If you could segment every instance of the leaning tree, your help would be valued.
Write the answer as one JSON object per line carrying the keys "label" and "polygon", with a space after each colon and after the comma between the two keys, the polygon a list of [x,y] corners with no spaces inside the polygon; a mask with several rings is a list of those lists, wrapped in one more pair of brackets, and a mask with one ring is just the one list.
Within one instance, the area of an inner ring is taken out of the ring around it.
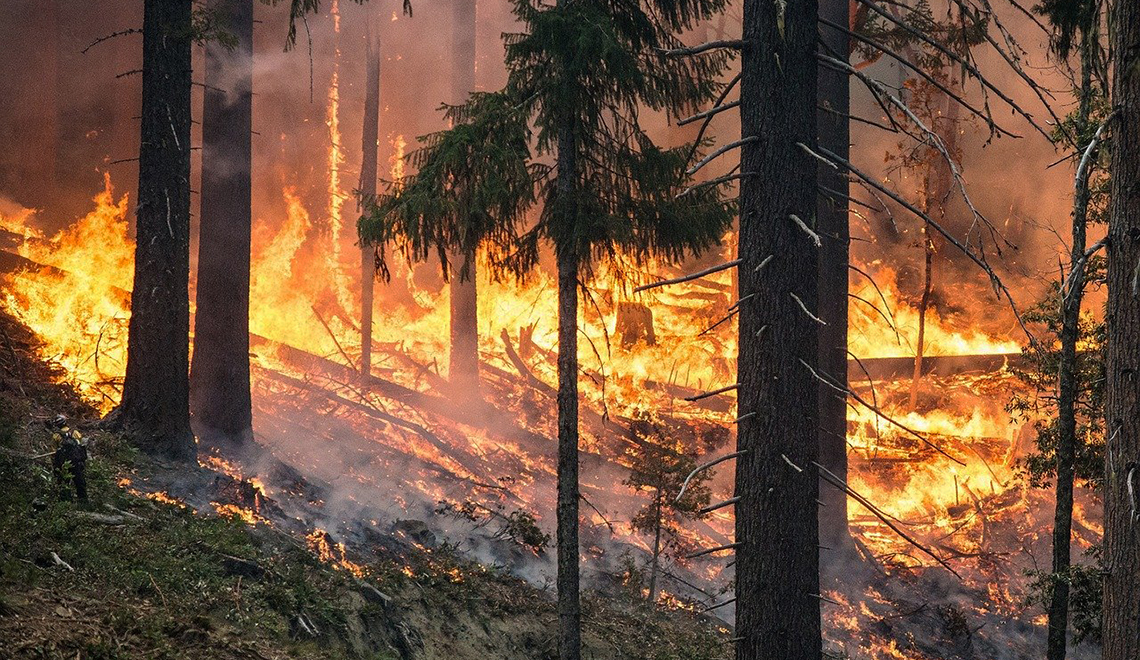
{"label": "leaning tree", "polygon": [[[602,264],[641,263],[653,257],[678,259],[716,244],[731,221],[717,185],[699,186],[682,197],[689,146],[667,149],[655,145],[638,120],[645,108],[678,115],[713,97],[726,56],[712,51],[693,58],[672,57],[670,50],[680,45],[675,35],[720,10],[724,0],[561,0],[552,6],[514,0],[513,10],[526,32],[506,36],[507,85],[501,93],[474,95],[467,105],[449,110],[456,127],[429,139],[413,181],[381,202],[360,225],[364,240],[402,240],[414,257],[434,250],[446,261],[448,249],[459,253],[484,245],[497,269],[521,277],[537,268],[542,245],[553,247],[558,281],[558,459],[557,536],[560,657],[569,660],[580,657],[578,514],[578,288]],[[535,223],[523,228],[523,214],[533,196],[543,203]]]}

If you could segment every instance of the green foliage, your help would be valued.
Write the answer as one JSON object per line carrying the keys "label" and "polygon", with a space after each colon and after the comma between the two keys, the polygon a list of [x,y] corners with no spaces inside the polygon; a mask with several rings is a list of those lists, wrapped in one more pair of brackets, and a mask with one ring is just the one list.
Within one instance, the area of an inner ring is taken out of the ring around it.
{"label": "green foliage", "polygon": [[1103,603],[1102,596],[1103,575],[1102,550],[1101,546],[1092,546],[1086,553],[1090,563],[1072,565],[1066,573],[1058,574],[1042,571],[1029,571],[1028,575],[1033,579],[1029,587],[1028,605],[1040,607],[1048,612],[1052,599],[1053,590],[1058,581],[1065,581],[1069,587],[1069,622],[1073,632],[1073,642],[1078,645],[1084,641],[1099,643],[1101,638],[1101,624]]}
{"label": "green foliage", "polygon": [[[1023,353],[1028,362],[1026,366],[1010,368],[1016,378],[1029,386],[1029,394],[1015,394],[1006,409],[1017,418],[1024,420],[1034,419],[1037,451],[1023,458],[1023,466],[1030,483],[1036,487],[1047,487],[1051,478],[1056,475],[1056,451],[1058,436],[1057,399],[1057,379],[1061,354],[1059,342],[1062,321],[1059,303],[1059,284],[1053,283],[1046,297],[1024,313],[1024,321],[1042,326],[1041,346],[1036,349],[1030,348]],[[1091,487],[1097,487],[1104,475],[1104,443],[1103,426],[1105,325],[1085,314],[1078,323],[1078,350],[1076,367],[1077,393],[1075,403],[1078,442],[1075,458],[1075,477]],[[1090,266],[1092,283],[1099,283],[1103,277],[1103,260],[1098,260]]]}
{"label": "green foliage", "polygon": [[692,551],[681,534],[683,523],[699,516],[699,511],[709,503],[711,492],[707,484],[712,475],[707,470],[694,475],[678,500],[685,479],[697,467],[695,442],[686,442],[682,429],[673,429],[645,415],[639,415],[630,424],[630,439],[636,447],[626,455],[631,473],[624,483],[637,491],[650,492],[651,500],[637,512],[630,522],[635,531],[653,536],[660,527],[666,553],[678,556]]}
{"label": "green foliage", "polygon": [[493,521],[499,521],[499,530],[494,534],[495,538],[507,539],[538,554],[543,553],[551,541],[551,536],[540,528],[534,514],[523,509],[517,509],[507,514],[503,514],[501,505],[490,507],[471,500],[466,500],[459,504],[442,500],[434,512],[462,519],[481,527]]}
{"label": "green foliage", "polygon": [[[427,137],[413,160],[420,170],[402,186],[395,182],[360,221],[360,236],[371,243],[398,242],[406,255],[423,260],[433,250],[446,261],[446,251],[486,248],[497,271],[523,276],[537,265],[541,243],[551,242],[557,251],[573,250],[585,274],[599,261],[623,255],[637,263],[651,256],[678,259],[716,244],[731,223],[730,209],[717,186],[701,187],[680,199],[690,147],[659,148],[640,127],[639,114],[647,109],[679,116],[714,98],[727,57],[718,51],[691,58],[669,57],[663,50],[680,45],[675,34],[723,9],[724,0],[625,0],[560,2],[552,5],[526,0],[513,0],[514,14],[527,31],[505,36],[508,82],[501,92],[473,95],[464,105],[446,109],[454,128]],[[545,160],[570,147],[561,162],[574,162],[569,198],[558,186],[557,171]],[[526,227],[528,209],[539,200],[544,204],[536,219]],[[568,131],[574,141],[560,146],[558,137]]]}
{"label": "green foliage", "polygon": [[1063,60],[1068,58],[1074,47],[1088,38],[1093,38],[1098,30],[1098,23],[1104,0],[1043,0],[1033,8],[1035,12],[1045,17],[1054,31],[1051,40],[1051,47],[1058,57]]}

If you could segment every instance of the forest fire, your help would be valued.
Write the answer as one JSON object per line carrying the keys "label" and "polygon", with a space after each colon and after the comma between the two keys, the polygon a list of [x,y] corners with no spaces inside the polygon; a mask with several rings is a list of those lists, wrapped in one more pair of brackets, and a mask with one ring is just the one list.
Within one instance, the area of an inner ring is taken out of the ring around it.
{"label": "forest fire", "polygon": [[[373,582],[440,586],[466,598],[480,571],[504,576],[556,603],[559,652],[573,660],[582,640],[580,587],[716,627],[741,659],[777,644],[788,657],[864,659],[1021,658],[1048,634],[1051,657],[1087,660],[1082,616],[1105,611],[1078,598],[1077,579],[1102,580],[1101,538],[1122,522],[1102,517],[1103,449],[1113,443],[1101,410],[1120,388],[1104,362],[1106,325],[1081,297],[1103,282],[1109,244],[1076,225],[1109,213],[1107,159],[1097,146],[1119,111],[1088,88],[1070,116],[1050,89],[1082,80],[1063,71],[1051,17],[1021,7],[1009,31],[989,3],[857,0],[779,7],[775,18],[753,7],[727,25],[719,2],[647,3],[481,3],[497,22],[476,30],[475,2],[447,3],[449,24],[424,38],[410,33],[412,11],[336,1],[295,3],[280,17],[256,2],[200,15],[146,2],[151,31],[159,8],[198,31],[229,21],[235,34],[178,34],[179,58],[145,37],[143,55],[143,99],[137,158],[72,159],[103,179],[25,196],[0,178],[0,305],[39,340],[25,345],[51,373],[109,441],[131,448],[110,481],[143,507],[221,529],[215,559],[252,582],[273,572],[250,557],[286,548],[376,610],[405,625]],[[1000,165],[974,157],[983,152],[1053,165],[1033,183],[992,190]],[[253,24],[287,26],[289,51],[302,38],[308,58],[262,56]],[[1019,43],[1021,29],[1046,30],[1049,86]],[[982,77],[975,46],[1014,71],[1015,93]],[[301,601],[289,602],[288,635],[303,641],[321,636]],[[74,479],[78,509],[88,505],[86,489],[57,449],[41,481]],[[98,524],[135,524],[145,518],[95,498]],[[757,64],[771,34],[779,34],[778,75]],[[426,47],[447,33],[451,76],[435,75],[448,58]],[[198,47],[206,64],[202,83],[185,66]],[[138,185],[110,165],[138,161]],[[1000,100],[1012,110],[1009,126],[990,113]],[[158,102],[177,111],[156,128]],[[1051,225],[1073,219],[1071,241]],[[1071,257],[1056,276],[1053,253]],[[1132,498],[1134,462],[1123,479]]]}
{"label": "forest fire", "polygon": [[[360,345],[352,311],[328,287],[348,291],[347,265],[311,257],[314,242],[330,242],[334,235],[313,231],[309,211],[289,188],[282,192],[288,213],[279,221],[260,221],[252,271],[251,331],[260,339],[254,343],[255,416],[264,441],[306,466],[319,478],[334,478],[341,470],[287,439],[300,434],[343,439],[346,432],[361,440],[350,443],[368,457],[369,470],[350,469],[349,499],[364,501],[395,487],[396,517],[429,515],[437,502],[476,499],[541,513],[549,509],[553,467],[546,449],[533,441],[554,431],[537,411],[551,402],[541,383],[555,381],[554,328],[542,320],[554,317],[550,278],[542,274],[523,284],[482,281],[481,314],[495,323],[480,338],[491,402],[531,419],[523,430],[470,426],[472,419],[450,420],[436,412],[358,387],[353,372]],[[852,386],[883,414],[852,404],[848,415],[852,487],[955,564],[1001,551],[1017,538],[995,539],[1003,519],[1029,514],[1043,502],[1021,482],[1017,461],[1027,449],[1020,429],[1003,409],[1014,377],[1006,371],[925,376],[917,409],[908,409],[909,378],[870,379],[852,362]],[[727,273],[658,291],[635,302],[625,286],[602,274],[587,287],[596,300],[582,315],[583,393],[590,406],[584,449],[609,464],[614,481],[588,479],[582,486],[606,509],[587,513],[600,532],[647,550],[646,540],[610,520],[631,516],[638,498],[620,485],[626,439],[606,425],[645,412],[730,432],[734,416],[731,393],[689,404],[680,398],[733,379],[734,332],[716,325],[729,307],[733,282]],[[109,178],[90,215],[54,238],[43,239],[23,217],[3,217],[6,231],[25,237],[16,250],[29,261],[52,268],[20,268],[6,274],[6,306],[40,334],[45,357],[57,360],[82,393],[106,411],[115,404],[123,370],[132,246],[126,240],[110,245],[80,240],[86,235],[124,235],[126,198],[115,201]],[[381,358],[373,373],[412,394],[431,395],[446,386],[446,367],[436,357],[446,352],[447,288],[420,288],[408,265],[397,265],[391,288],[402,288],[396,303],[379,302],[374,349]],[[852,293],[885,306],[887,318],[851,298],[853,351],[865,365],[877,359],[908,356],[916,311],[899,295],[891,270],[874,269],[876,287],[854,285]],[[952,327],[933,314],[927,321],[926,356],[1013,354],[1017,343],[966,328]],[[853,502],[851,527],[870,552],[893,565],[920,567],[935,564]],[[733,529],[731,510],[719,510],[683,532],[691,547],[722,545]],[[649,305],[655,342],[622,336],[621,309],[630,304]],[[252,523],[264,521],[256,504],[213,503],[217,512]],[[723,578],[724,560],[694,562],[687,570],[712,584]],[[242,470],[217,454],[206,454],[202,464],[242,481]],[[318,533],[322,555],[355,571],[336,544]],[[425,423],[393,424],[386,410],[416,414]],[[1015,608],[1019,599],[1004,586],[994,600]],[[313,416],[312,404],[335,414],[334,426]],[[421,476],[392,482],[410,462]],[[714,491],[728,491],[724,473],[712,481]],[[985,570],[976,574],[979,585],[995,577]],[[717,442],[703,449],[716,455],[725,446]],[[660,274],[647,267],[644,278]]]}

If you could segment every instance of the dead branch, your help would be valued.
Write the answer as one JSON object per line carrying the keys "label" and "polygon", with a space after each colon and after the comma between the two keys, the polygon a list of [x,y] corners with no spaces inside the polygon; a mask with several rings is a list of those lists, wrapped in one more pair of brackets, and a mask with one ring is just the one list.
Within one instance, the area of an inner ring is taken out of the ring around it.
{"label": "dead branch", "polygon": [[[711,123],[713,116],[706,117],[699,130],[688,155],[685,160],[686,163],[692,160],[700,146],[704,135]],[[720,106],[742,78],[742,73],[738,72],[730,82],[724,88],[714,104],[714,106]]]}
{"label": "dead branch", "polygon": [[703,118],[708,118],[720,113],[740,106],[741,101],[737,100],[729,103],[714,106],[714,107],[682,119],[677,122],[677,126],[683,126]]}
{"label": "dead branch", "polygon": [[800,363],[809,370],[816,379],[835,390],[853,398],[880,417],[918,439],[932,449],[960,465],[965,466],[965,462],[951,455],[933,443],[923,435],[891,417],[876,406],[868,402],[852,389],[838,384],[825,375],[818,372],[803,360],[799,359]]}
{"label": "dead branch", "polygon": [[748,450],[740,450],[712,460],[711,460],[696,467],[686,478],[683,483],[678,495],[675,499],[675,503],[680,501],[686,491],[691,480],[700,472],[715,466],[723,462],[736,458],[745,454]]}
{"label": "dead branch", "polygon": [[748,44],[745,40],[739,39],[737,40],[716,40],[704,43],[696,46],[671,49],[656,49],[663,55],[669,57],[697,55],[711,50],[720,49],[725,49],[744,50]]}
{"label": "dead branch", "polygon": [[740,542],[731,543],[702,550],[692,554],[686,555],[684,559],[692,559],[719,552],[730,550],[734,550],[744,544]]}
{"label": "dead branch", "polygon": [[889,520],[888,516],[866,498],[854,490],[843,480],[817,462],[813,461],[813,465],[818,469],[826,482],[844,492],[857,501],[903,539],[924,553],[928,555],[961,580],[961,577],[946,561],[929,549],[914,539]]}
{"label": "dead branch", "polygon": [[723,146],[711,153],[686,171],[687,175],[691,176],[708,164],[720,156],[729,151],[740,147],[746,144],[760,140],[759,136],[749,136]]}
{"label": "dead branch", "polygon": [[346,365],[351,367],[355,363],[348,355],[338,340],[331,328],[320,313],[315,306],[311,306],[311,309],[321,324],[327,332],[344,360]]}
{"label": "dead branch", "polygon": [[990,279],[991,284],[999,296],[1004,295],[1023,332],[1033,346],[1038,346],[1039,342],[1026,326],[1011,293],[983,257],[979,256],[922,211],[857,168],[849,161],[840,157],[824,147],[818,147],[822,155],[817,154],[805,145],[798,143],[801,148],[825,161],[842,166],[859,179],[887,196],[933,228],[985,272]]}
{"label": "dead branch", "polygon": [[676,196],[675,199],[679,199],[698,189],[714,186],[755,175],[753,172],[739,173],[733,172],[710,180],[696,183],[689,186]]}
{"label": "dead branch", "polygon": [[117,31],[99,38],[80,51],[81,54],[86,54],[90,49],[99,44],[117,37],[133,34],[141,34],[143,29],[135,28],[128,28],[128,29]]}
{"label": "dead branch", "polygon": [[721,508],[734,505],[740,501],[741,497],[737,496],[720,502],[704,507],[698,511],[698,515],[705,515]]}
{"label": "dead branch", "polygon": [[728,392],[736,390],[740,384],[735,383],[734,384],[714,390],[683,398],[684,401],[693,402]]}
{"label": "dead branch", "polygon": [[530,386],[539,391],[552,397],[557,397],[557,390],[553,387],[537,378],[517,353],[511,341],[509,334],[505,328],[501,331],[501,337],[504,344],[505,350],[507,356],[521,376],[525,379]]}
{"label": "dead branch", "polygon": [[697,279],[738,266],[742,261],[740,258],[696,272],[692,274],[676,278],[655,282],[637,287],[632,291],[635,293],[659,287],[691,281]]}
{"label": "dead branch", "polygon": [[[1029,113],[997,87],[989,82],[974,65],[900,19],[896,18],[875,5],[871,0],[854,0],[899,27],[912,36],[926,43],[954,61],[967,71],[984,87],[990,90],[1000,98],[1016,112],[1028,121],[1042,135],[1051,140],[1051,136],[1039,126]],[[827,24],[835,29],[846,30],[848,34],[897,59],[897,55],[884,48],[881,44],[857,35],[849,30],[830,22],[825,19],[820,19],[821,23]],[[1044,104],[1057,123],[1061,123],[1047,103]],[[1036,85],[1030,85],[1036,91]]]}

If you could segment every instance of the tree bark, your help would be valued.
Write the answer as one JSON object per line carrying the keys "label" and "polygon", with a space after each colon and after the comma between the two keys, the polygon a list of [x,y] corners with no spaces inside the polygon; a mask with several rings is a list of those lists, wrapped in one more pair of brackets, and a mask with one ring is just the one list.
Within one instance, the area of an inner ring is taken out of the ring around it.
{"label": "tree bark", "polygon": [[[381,44],[378,36],[373,35],[370,26],[368,38],[366,61],[366,97],[364,111],[364,124],[362,132],[362,157],[360,191],[365,198],[374,197],[377,191],[379,126],[380,78],[380,52]],[[373,248],[361,245],[361,375],[368,376],[371,372],[372,337],[375,272],[376,268]]]}
{"label": "tree bark", "polygon": [[[557,399],[558,417],[557,505],[557,589],[560,629],[559,660],[578,660],[580,656],[580,632],[581,618],[579,594],[579,474],[577,315],[578,300],[577,279],[579,262],[575,246],[556,246],[558,278],[559,324],[558,374],[559,382]],[[559,186],[563,185],[563,168],[568,167],[572,177],[574,172],[573,133],[568,139],[564,135],[559,142]],[[572,196],[574,182],[569,189]]]}
{"label": "tree bark", "polygon": [[205,45],[205,88],[203,108],[201,206],[193,354],[191,364],[190,397],[195,429],[202,442],[242,445],[252,440],[252,425],[249,356],[249,306],[251,235],[251,195],[253,39],[253,0],[216,0],[212,1],[237,43],[233,50],[213,40]]}
{"label": "tree bark", "polygon": [[1140,261],[1140,4],[1121,0],[1114,3],[1114,44],[1113,105],[1117,114],[1113,125],[1111,203],[1108,241],[1108,274],[1106,382],[1106,470],[1104,488],[1105,519],[1104,552],[1105,571],[1102,639],[1104,660],[1131,660],[1140,657],[1140,546],[1140,529],[1136,517],[1140,512],[1140,432],[1140,374],[1140,298],[1137,294],[1136,266]]}
{"label": "tree bark", "polygon": [[[578,212],[576,201],[579,182],[577,147],[576,118],[570,109],[564,108],[558,121],[555,194],[548,203],[552,204],[556,222],[560,225],[554,246],[558,281],[558,380],[557,407],[558,440],[557,483],[557,608],[559,616],[559,660],[579,660],[581,653],[581,617],[579,572],[579,429],[577,316],[578,308],[578,273],[580,265],[575,224]],[[565,7],[575,0],[558,0],[557,7]]]}
{"label": "tree bark", "polygon": [[[1077,345],[1079,337],[1079,326],[1085,280],[1083,267],[1078,270],[1086,247],[1087,212],[1090,199],[1089,178],[1077,179],[1074,200],[1070,265],[1070,288],[1061,292],[1060,308],[1062,320],[1058,382],[1058,431],[1056,454],[1056,494],[1052,555],[1053,590],[1048,613],[1047,660],[1064,660],[1066,656],[1069,607],[1069,582],[1067,578],[1071,564],[1071,538],[1077,434],[1076,408],[1079,386],[1077,374]],[[1092,87],[1090,47],[1082,36],[1081,59],[1081,87],[1077,135],[1087,135],[1090,121]]]}
{"label": "tree bark", "polygon": [[182,460],[192,460],[197,452],[190,428],[188,392],[189,314],[188,285],[189,274],[191,77],[191,0],[146,0],[144,6],[143,65],[143,91],[135,265],[124,392],[116,419],[140,447],[148,452]]}
{"label": "tree bark", "polygon": [[[468,396],[477,396],[479,381],[478,328],[477,294],[475,252],[454,255],[455,270],[450,281],[450,334],[451,342],[449,376],[456,391]],[[475,38],[477,14],[477,0],[453,0],[453,40],[452,47],[453,103],[462,103],[475,86],[476,46]]]}
{"label": "tree bark", "polygon": [[[815,57],[818,14],[816,0],[785,4],[747,0],[744,5],[741,111],[741,137],[758,139],[743,146],[740,171],[754,175],[742,179],[740,189],[740,292],[738,378],[738,449],[747,452],[736,460],[736,534],[737,660],[820,660],[822,650],[819,595],[818,516],[819,475],[813,464],[818,458],[818,382],[811,370],[818,364],[818,323],[812,316],[816,311],[819,253],[812,237],[790,218],[793,214],[810,226],[816,224],[817,164],[803,148],[816,145],[817,66]],[[773,258],[757,273],[758,266],[769,257]]]}
{"label": "tree bark", "polygon": [[[819,267],[819,316],[829,325],[819,327],[819,364],[821,371],[842,387],[847,383],[847,348],[849,253],[850,235],[849,231],[848,202],[820,191],[817,204],[817,214],[822,242]],[[850,143],[849,110],[849,76],[824,66],[818,66],[819,104],[834,111],[817,111],[819,143],[843,158],[848,160]],[[819,383],[819,427],[820,463],[843,480],[847,478],[846,397],[824,384]],[[820,490],[820,544],[827,548],[820,557],[837,559],[823,564],[841,566],[846,555],[854,549],[848,528],[846,494],[836,488],[826,487]],[[848,177],[835,169],[821,163],[817,168],[820,186],[847,195],[849,191]],[[820,16],[840,25],[849,24],[849,0],[822,0],[819,7]],[[849,57],[850,46],[847,34],[823,26],[820,35],[829,50]]]}

